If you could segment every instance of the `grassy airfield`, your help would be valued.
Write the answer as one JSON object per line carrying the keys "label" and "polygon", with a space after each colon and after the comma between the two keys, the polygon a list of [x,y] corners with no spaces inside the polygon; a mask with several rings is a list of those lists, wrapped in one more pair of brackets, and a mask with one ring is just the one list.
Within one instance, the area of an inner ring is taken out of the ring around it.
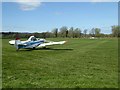
{"label": "grassy airfield", "polygon": [[42,49],[32,50],[22,49],[16,53],[16,49],[8,43],[9,39],[3,39],[2,42],[2,66],[3,80],[2,82],[3,88],[13,87],[14,88],[118,88],[118,40],[116,39],[93,39],[95,40],[87,39],[79,39],[57,38],[52,38],[47,40],[51,40],[56,41],[63,40],[67,40],[67,43],[64,45],[60,45],[50,46],[46,48],[48,49]]}

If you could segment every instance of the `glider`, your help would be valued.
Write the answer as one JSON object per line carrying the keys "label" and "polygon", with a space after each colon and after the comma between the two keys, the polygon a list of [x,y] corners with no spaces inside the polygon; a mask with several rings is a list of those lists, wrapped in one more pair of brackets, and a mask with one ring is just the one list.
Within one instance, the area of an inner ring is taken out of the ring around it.
{"label": "glider", "polygon": [[14,45],[15,46],[17,50],[24,48],[29,49],[29,48],[33,49],[41,47],[45,48],[46,46],[55,45],[61,45],[67,42],[65,41],[58,41],[60,42],[49,41],[44,39],[40,39],[33,36],[30,36],[28,40],[24,41],[22,41],[18,38],[15,39],[17,40],[10,40],[9,43],[10,45]]}

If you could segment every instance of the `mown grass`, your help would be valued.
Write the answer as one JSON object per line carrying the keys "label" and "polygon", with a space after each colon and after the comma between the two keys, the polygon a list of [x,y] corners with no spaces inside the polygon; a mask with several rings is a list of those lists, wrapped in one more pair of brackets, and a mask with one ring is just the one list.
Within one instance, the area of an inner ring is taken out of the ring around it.
{"label": "mown grass", "polygon": [[[96,39],[92,40],[88,39],[65,39],[63,40],[67,40],[67,42],[65,45],[60,45],[50,46],[46,49],[28,50],[24,49],[17,52],[16,51],[14,47],[8,44],[9,39],[3,39],[2,42],[2,63],[3,83],[2,81],[3,88],[13,87],[14,88],[118,88],[118,40],[116,39]],[[52,38],[48,40],[52,40],[57,41],[64,39],[62,38]]]}

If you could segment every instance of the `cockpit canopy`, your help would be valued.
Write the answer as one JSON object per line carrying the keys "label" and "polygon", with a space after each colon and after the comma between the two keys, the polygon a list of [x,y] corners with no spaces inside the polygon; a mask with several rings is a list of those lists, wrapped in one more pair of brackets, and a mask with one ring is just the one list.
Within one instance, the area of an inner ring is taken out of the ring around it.
{"label": "cockpit canopy", "polygon": [[37,41],[36,37],[32,37],[31,40],[32,41]]}
{"label": "cockpit canopy", "polygon": [[30,41],[37,41],[36,37],[32,36],[27,40]]}

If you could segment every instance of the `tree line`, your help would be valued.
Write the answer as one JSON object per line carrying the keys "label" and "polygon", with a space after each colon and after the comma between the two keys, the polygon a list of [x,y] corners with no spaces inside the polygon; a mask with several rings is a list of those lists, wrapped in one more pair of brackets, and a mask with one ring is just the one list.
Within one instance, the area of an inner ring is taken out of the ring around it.
{"label": "tree line", "polygon": [[17,34],[18,36],[19,34],[19,37],[23,38],[27,38],[32,35],[33,35],[40,38],[55,38],[59,37],[66,38],[84,38],[95,37],[99,38],[100,37],[120,37],[120,26],[116,25],[112,26],[111,25],[111,29],[112,33],[111,34],[107,34],[101,33],[101,29],[99,28],[93,28],[89,31],[86,29],[82,31],[80,28],[76,28],[72,27],[68,29],[68,28],[67,26],[63,26],[60,28],[59,29],[57,28],[52,29],[51,32],[44,32],[40,33],[36,32],[32,33],[26,33],[12,32],[2,32],[1,35],[2,33],[2,38],[15,38]]}

